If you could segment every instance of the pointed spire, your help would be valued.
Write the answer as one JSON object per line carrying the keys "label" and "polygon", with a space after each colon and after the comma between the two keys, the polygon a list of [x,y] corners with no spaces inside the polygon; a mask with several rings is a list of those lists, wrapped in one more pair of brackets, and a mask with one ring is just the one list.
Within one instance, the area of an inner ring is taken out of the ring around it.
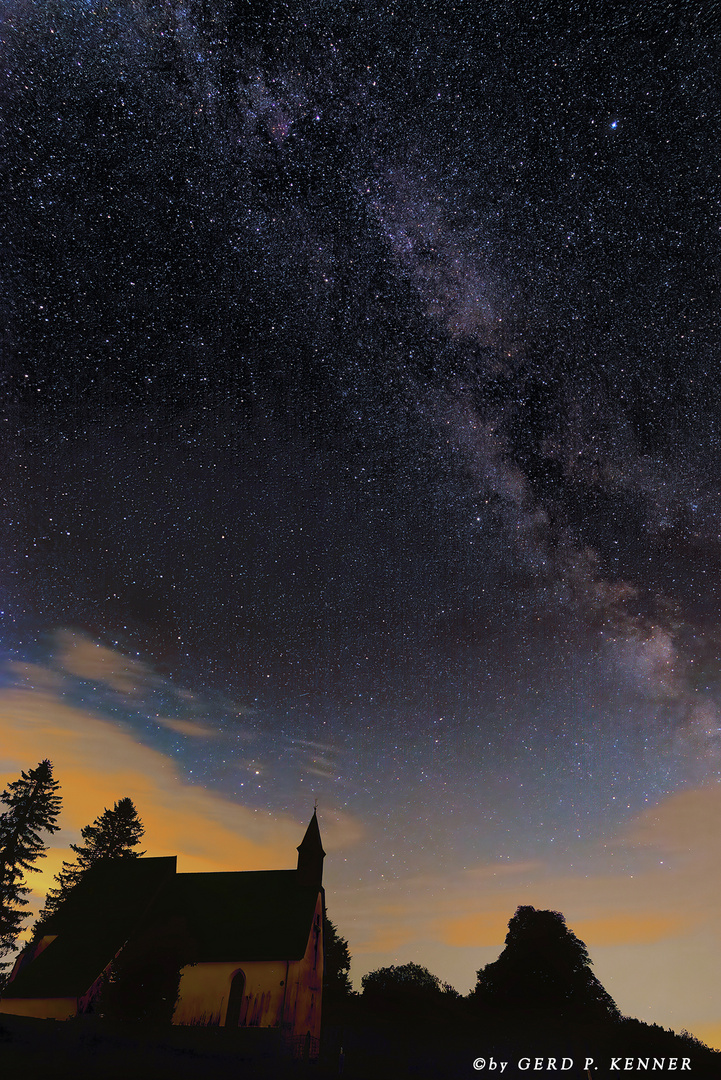
{"label": "pointed spire", "polygon": [[297,870],[300,880],[304,884],[321,886],[323,862],[325,855],[322,845],[316,810],[315,808],[302,842],[298,847],[298,859]]}

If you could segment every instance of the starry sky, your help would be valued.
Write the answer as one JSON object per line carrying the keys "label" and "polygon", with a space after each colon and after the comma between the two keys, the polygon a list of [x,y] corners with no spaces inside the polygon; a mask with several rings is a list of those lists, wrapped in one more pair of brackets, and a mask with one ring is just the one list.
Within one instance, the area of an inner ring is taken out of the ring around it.
{"label": "starry sky", "polygon": [[82,827],[116,799],[131,795],[145,823],[148,855],[179,853],[181,870],[290,867],[316,798],[326,850],[327,909],[352,948],[354,978],[380,964],[419,961],[464,992],[502,947],[506,924],[520,902],[561,910],[594,957],[596,973],[625,1013],[692,1032],[721,1046],[718,817],[721,812],[721,388],[718,372],[721,203],[719,4],[647,2],[610,15],[604,4],[331,0],[267,3],[256,0],[7,0],[1,22],[3,317],[2,632],[0,781],[50,756],[65,797],[65,819],[46,864],[51,875]]}

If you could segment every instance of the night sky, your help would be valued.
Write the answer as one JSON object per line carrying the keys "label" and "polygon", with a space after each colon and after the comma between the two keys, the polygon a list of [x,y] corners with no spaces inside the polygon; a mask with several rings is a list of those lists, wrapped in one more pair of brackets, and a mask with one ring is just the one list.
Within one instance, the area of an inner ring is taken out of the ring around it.
{"label": "night sky", "polygon": [[[721,8],[717,3],[646,3],[610,16],[604,5],[342,0],[265,4],[251,0],[6,0],[1,29],[3,313],[2,654],[0,781],[51,756],[67,807],[51,871],[82,825],[128,794],[145,822],[148,854],[180,853],[182,869],[290,866],[317,797],[325,847],[328,912],[352,947],[355,977],[382,963],[420,961],[465,993],[478,967],[499,955],[507,922],[520,902],[561,910],[591,951],[597,974],[624,1012],[721,1041],[718,818],[721,811],[721,387],[719,375]],[[219,854],[211,835],[221,817],[247,862]]]}

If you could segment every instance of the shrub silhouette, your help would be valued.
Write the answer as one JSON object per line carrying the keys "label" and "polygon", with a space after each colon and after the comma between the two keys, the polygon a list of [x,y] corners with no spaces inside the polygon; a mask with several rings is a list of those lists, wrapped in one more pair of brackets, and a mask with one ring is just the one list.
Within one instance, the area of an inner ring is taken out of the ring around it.
{"label": "shrub silhouette", "polygon": [[471,997],[473,1001],[488,1008],[504,1010],[543,1010],[593,1021],[619,1018],[620,1014],[614,1002],[591,970],[592,963],[585,945],[567,926],[563,915],[556,911],[538,910],[531,906],[520,906],[510,921],[504,950],[496,961],[487,965],[478,972],[478,980]]}
{"label": "shrub silhouette", "polygon": [[386,967],[367,973],[361,980],[364,1000],[372,1004],[387,1004],[408,1007],[421,1003],[433,1003],[445,998],[459,999],[460,995],[450,986],[444,983],[427,969],[421,965],[412,962],[404,965]]}

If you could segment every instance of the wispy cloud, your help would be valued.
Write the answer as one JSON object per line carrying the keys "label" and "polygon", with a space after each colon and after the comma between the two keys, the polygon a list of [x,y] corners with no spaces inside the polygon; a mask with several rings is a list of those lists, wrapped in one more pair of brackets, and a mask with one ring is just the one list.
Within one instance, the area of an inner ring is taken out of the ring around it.
{"label": "wispy cloud", "polygon": [[138,698],[157,688],[162,680],[143,662],[129,657],[121,652],[101,645],[82,633],[59,629],[54,636],[55,647],[52,656],[55,665],[58,669],[85,681],[103,683],[120,694]]}
{"label": "wispy cloud", "polygon": [[178,734],[193,738],[217,738],[219,733],[217,729],[205,724],[193,720],[183,719],[178,719],[158,716],[155,719],[159,725]]}
{"label": "wispy cloud", "polygon": [[[17,665],[13,671],[23,684],[0,691],[0,788],[45,756],[52,761],[63,799],[61,830],[54,838],[41,872],[31,882],[37,902],[46,891],[63,858],[73,857],[68,845],[79,840],[81,828],[121,797],[133,798],[145,827],[144,847],[149,856],[178,855],[180,870],[197,871],[289,868],[295,865],[296,849],[307,821],[298,821],[283,812],[262,812],[182,779],[173,758],[140,742],[133,732],[90,708],[66,701],[56,673],[35,665]],[[363,835],[362,826],[352,814],[328,808],[323,821],[323,841],[327,852],[351,846]],[[162,717],[163,725],[196,739],[214,733],[198,722]],[[116,657],[106,657],[102,671],[122,670],[122,662]],[[92,665],[84,661],[72,667],[87,672]],[[88,656],[85,645],[75,656]]]}

